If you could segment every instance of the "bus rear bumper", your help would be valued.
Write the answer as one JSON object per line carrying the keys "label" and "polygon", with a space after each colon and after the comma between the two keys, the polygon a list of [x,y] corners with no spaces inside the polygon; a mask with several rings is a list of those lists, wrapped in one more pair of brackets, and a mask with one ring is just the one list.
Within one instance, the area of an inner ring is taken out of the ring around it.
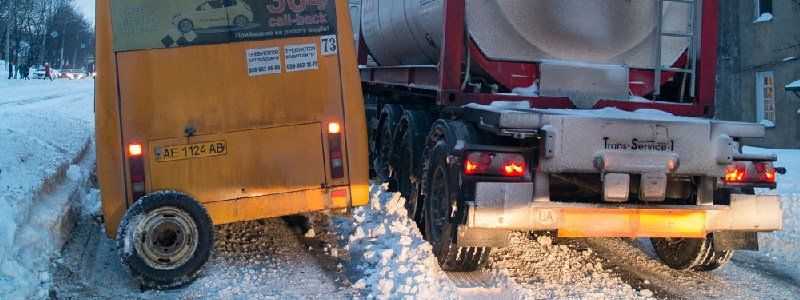
{"label": "bus rear bumper", "polygon": [[504,231],[516,230],[531,231],[557,231],[559,237],[703,237],[710,232],[764,232],[780,230],[782,225],[782,212],[779,196],[765,195],[732,195],[730,205],[638,205],[571,203],[545,201],[541,202],[533,201],[533,183],[481,182],[477,184],[475,200],[469,203],[466,224],[459,227],[459,237],[467,240],[475,238],[467,235],[478,235],[495,230]]}

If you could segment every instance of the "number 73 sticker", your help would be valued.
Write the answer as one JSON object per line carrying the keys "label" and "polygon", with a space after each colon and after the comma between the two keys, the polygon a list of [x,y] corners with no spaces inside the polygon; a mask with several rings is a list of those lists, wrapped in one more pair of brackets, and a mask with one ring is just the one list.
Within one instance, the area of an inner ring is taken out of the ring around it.
{"label": "number 73 sticker", "polygon": [[323,56],[325,56],[334,55],[338,53],[338,45],[337,36],[335,35],[328,35],[324,36],[321,36],[321,51]]}

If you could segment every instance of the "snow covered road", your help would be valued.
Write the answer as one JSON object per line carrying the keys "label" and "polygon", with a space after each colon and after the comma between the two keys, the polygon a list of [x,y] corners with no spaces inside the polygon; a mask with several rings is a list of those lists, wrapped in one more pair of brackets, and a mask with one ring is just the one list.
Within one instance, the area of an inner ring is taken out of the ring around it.
{"label": "snow covered road", "polygon": [[[795,175],[779,176],[779,190],[758,192],[781,194],[784,208],[784,231],[761,235],[762,252],[738,252],[730,264],[712,273],[679,272],[666,268],[657,261],[647,240],[609,239],[563,240],[523,233],[515,234],[509,245],[495,250],[487,269],[471,273],[445,273],[438,268],[428,245],[413,222],[407,218],[402,197],[386,192],[383,186],[373,185],[371,205],[356,209],[350,217],[316,215],[312,232],[307,232],[280,219],[269,219],[216,227],[215,254],[198,280],[187,286],[169,291],[142,290],[120,265],[113,240],[106,237],[98,214],[99,196],[90,179],[93,161],[93,81],[0,81],[0,172],[0,294],[16,298],[162,298],[329,298],[333,299],[410,297],[434,299],[669,298],[754,298],[791,299],[800,293],[800,219],[799,178]],[[800,165],[800,151],[778,151],[781,160],[777,165],[796,170]],[[70,231],[58,231],[74,219],[79,224]],[[772,150],[748,148],[747,152],[776,152]]]}

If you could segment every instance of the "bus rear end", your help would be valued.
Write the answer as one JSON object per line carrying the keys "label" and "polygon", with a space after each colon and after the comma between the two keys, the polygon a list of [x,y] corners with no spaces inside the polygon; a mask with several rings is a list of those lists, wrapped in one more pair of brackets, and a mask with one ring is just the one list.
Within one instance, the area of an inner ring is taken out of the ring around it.
{"label": "bus rear end", "polygon": [[363,205],[368,201],[366,130],[353,40],[346,1],[323,0],[269,1],[257,0],[165,1],[149,0],[98,1],[98,73],[96,90],[98,165],[107,232],[118,239],[123,264],[146,285],[163,289],[188,282],[208,258],[213,238],[212,225]]}

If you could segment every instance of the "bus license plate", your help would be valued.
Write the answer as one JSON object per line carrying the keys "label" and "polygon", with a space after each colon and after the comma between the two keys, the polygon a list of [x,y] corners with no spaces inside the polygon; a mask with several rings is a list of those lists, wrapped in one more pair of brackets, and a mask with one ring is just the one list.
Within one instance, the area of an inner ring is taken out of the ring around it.
{"label": "bus license plate", "polygon": [[207,142],[181,145],[158,147],[155,148],[155,157],[157,162],[162,162],[175,161],[195,158],[219,156],[227,154],[227,146],[226,141],[216,141],[212,142]]}

